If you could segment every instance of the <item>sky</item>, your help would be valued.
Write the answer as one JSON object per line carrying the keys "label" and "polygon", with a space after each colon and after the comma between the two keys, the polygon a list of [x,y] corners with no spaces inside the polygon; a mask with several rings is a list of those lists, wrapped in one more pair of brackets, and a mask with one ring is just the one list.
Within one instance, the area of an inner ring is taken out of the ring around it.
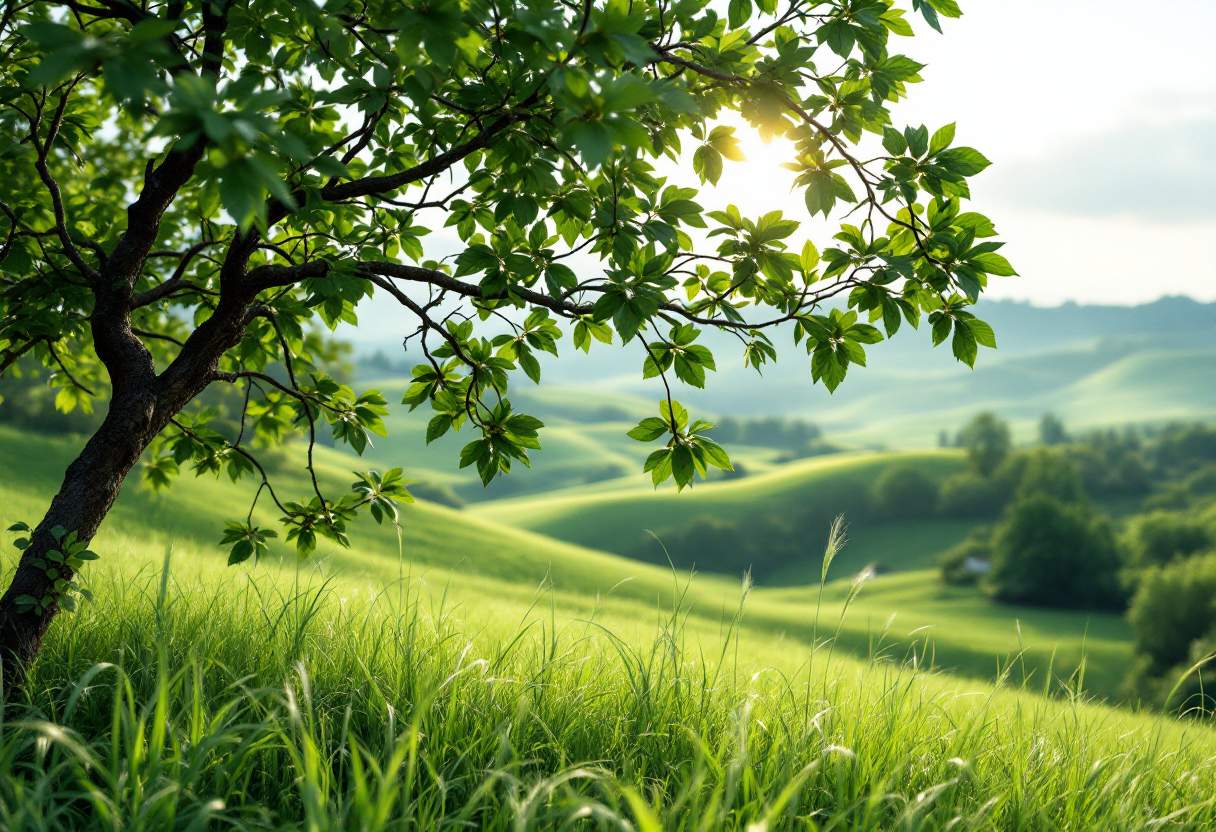
{"label": "sky", "polygon": [[[894,115],[897,125],[925,123],[931,130],[951,121],[958,123],[956,143],[977,147],[994,165],[972,181],[973,206],[994,220],[1019,277],[994,278],[989,295],[1053,306],[1065,301],[1102,304],[1136,304],[1179,293],[1209,302],[1216,299],[1216,178],[1216,0],[961,0],[964,18],[945,22],[943,36],[920,24],[915,39],[894,39],[892,48],[928,65]],[[787,197],[789,173],[780,168],[784,149],[747,139],[748,163],[728,167],[718,194],[753,212],[778,203],[796,211],[798,199]]]}

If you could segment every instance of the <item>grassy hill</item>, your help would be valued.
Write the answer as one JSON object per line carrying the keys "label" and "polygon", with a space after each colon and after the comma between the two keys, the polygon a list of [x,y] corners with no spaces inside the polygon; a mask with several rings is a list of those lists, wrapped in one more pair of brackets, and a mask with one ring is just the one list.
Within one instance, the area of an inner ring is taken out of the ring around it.
{"label": "grassy hill", "polygon": [[[403,509],[402,560],[394,532],[364,519],[352,531],[353,549],[323,548],[316,559],[297,567],[306,575],[329,575],[373,595],[393,586],[402,573],[419,579],[479,620],[510,618],[533,601],[542,584],[556,593],[568,615],[587,616],[603,598],[611,598],[623,622],[653,622],[657,602],[669,603],[675,586],[687,579],[669,570],[498,522],[510,505],[491,503],[484,512],[458,511],[420,501]],[[936,665],[979,678],[992,678],[1018,649],[1017,622],[1021,622],[1026,671],[1043,680],[1051,666],[1056,676],[1067,678],[1081,661],[1083,646],[1089,657],[1088,690],[1113,697],[1131,654],[1127,630],[1120,617],[1071,615],[992,605],[975,594],[941,589],[931,572],[915,571],[876,577],[866,587],[842,625],[841,649],[865,657],[891,614],[897,617],[884,642],[892,655],[902,659],[928,642]],[[170,540],[182,564],[211,577],[239,576],[244,572],[223,567],[224,554],[216,545],[224,520],[245,515],[249,489],[186,474],[169,492],[156,495],[128,483],[93,547],[103,555],[102,565],[124,575],[155,569]],[[627,492],[577,495],[558,502],[538,500],[529,516],[518,503],[517,519],[578,524],[578,517],[609,532],[620,507],[649,494],[665,512],[747,511],[731,505],[745,494],[789,506],[839,486],[841,476],[862,477],[890,461],[888,456],[873,454],[805,461],[769,475],[703,487],[680,496],[637,488]],[[0,521],[36,520],[44,509],[78,440],[44,437],[0,427]],[[849,578],[876,553],[906,568],[924,566],[928,551],[964,533],[965,528],[854,528],[852,541],[836,561],[821,615],[827,629],[835,629]],[[818,580],[824,530],[817,529],[807,543],[806,558],[788,578],[804,586],[755,589],[748,603],[747,623],[754,636],[808,643],[812,634],[816,591],[804,585]],[[689,593],[690,617],[713,631],[738,601],[737,579],[698,574]],[[349,481],[354,459],[322,448],[317,454],[322,483],[340,488]],[[280,542],[259,570],[290,578],[297,569],[294,555]],[[305,494],[303,478],[281,461],[277,475],[285,496]],[[950,453],[932,453],[920,457],[945,473],[960,464]],[[263,504],[255,516],[260,523],[273,526],[277,516]],[[563,506],[585,512],[575,517],[558,510]],[[602,514],[592,510],[601,503],[611,509]]]}
{"label": "grassy hill", "polygon": [[[1207,728],[1038,692],[1076,686],[1083,655],[1087,690],[1109,692],[1131,656],[1121,620],[992,606],[973,593],[943,588],[924,570],[870,579],[844,616],[848,580],[829,583],[820,610],[818,587],[755,588],[742,603],[738,582],[703,574],[692,578],[422,502],[404,509],[404,564],[392,533],[367,523],[354,530],[355,547],[300,564],[280,549],[255,567],[227,568],[215,541],[223,518],[243,513],[243,496],[225,483],[186,477],[169,493],[155,496],[128,486],[93,546],[103,557],[87,569],[99,602],[56,621],[22,699],[11,700],[0,733],[0,808],[16,827],[31,817],[55,818],[39,828],[84,829],[96,801],[124,828],[278,828],[376,828],[380,812],[410,813],[423,826],[461,823],[500,829],[558,825],[592,811],[610,828],[674,828],[678,822],[779,824],[786,805],[860,829],[1156,828],[1207,829],[1216,819],[1207,785],[1216,763],[1216,733]],[[0,429],[0,513],[5,521],[38,517],[75,442]],[[784,472],[805,495],[840,476],[824,461]],[[342,483],[350,457],[321,453],[322,478]],[[912,665],[1006,680],[1002,686],[910,669]],[[776,477],[759,490],[773,500],[790,498]],[[279,464],[284,490],[302,490],[300,478]],[[882,459],[833,459],[836,468],[863,468]],[[926,463],[951,466],[950,455],[927,455]]]}
{"label": "grassy hill", "polygon": [[[803,828],[802,819],[830,817],[849,830],[1059,829],[1209,829],[1216,819],[1208,785],[1216,760],[1216,732],[1202,725],[1036,694],[1041,679],[999,687],[911,669],[890,637],[859,662],[824,644],[813,650],[802,632],[776,630],[783,610],[807,624],[810,597],[721,598],[717,617],[688,613],[703,584],[671,587],[649,604],[616,596],[600,599],[475,578],[437,587],[413,580],[397,592],[350,570],[327,578],[266,563],[256,569],[222,570],[216,559],[185,543],[163,567],[159,552],[136,548],[117,564],[109,547],[93,578],[101,601],[54,625],[23,697],[10,701],[0,735],[0,809],[13,828],[47,817],[37,828],[405,829],[468,825],[493,829],[582,828],[589,816],[611,829]],[[933,651],[921,647],[916,664],[929,667]],[[830,636],[835,622],[825,616],[819,636]]]}
{"label": "grassy hill", "polygon": [[[908,453],[844,453],[792,462],[744,479],[697,484],[691,491],[678,495],[674,489],[655,490],[645,480],[632,487],[572,489],[529,497],[485,502],[469,509],[476,516],[592,547],[625,554],[636,552],[648,539],[649,533],[682,527],[701,517],[742,522],[769,514],[793,517],[806,536],[806,562],[791,562],[780,570],[785,580],[805,582],[818,572],[818,560],[831,518],[844,512],[850,522],[850,545],[839,561],[841,571],[854,573],[867,564],[877,562],[896,569],[930,568],[939,554],[963,538],[973,524],[946,520],[883,522],[865,517],[869,487],[881,472],[892,465],[913,465],[935,481],[962,470],[965,461],[955,450]],[[714,564],[702,563],[701,567],[714,572]]]}

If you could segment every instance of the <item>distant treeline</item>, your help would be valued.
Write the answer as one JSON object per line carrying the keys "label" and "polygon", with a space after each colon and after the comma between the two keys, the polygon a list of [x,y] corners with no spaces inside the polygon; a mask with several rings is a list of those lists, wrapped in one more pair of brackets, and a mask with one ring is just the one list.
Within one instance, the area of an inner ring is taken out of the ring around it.
{"label": "distant treeline", "polygon": [[[964,429],[969,468],[943,479],[912,463],[895,462],[878,472],[842,477],[829,497],[800,505],[769,509],[762,503],[745,519],[702,516],[678,525],[654,529],[663,547],[650,540],[625,553],[636,558],[666,564],[668,556],[678,566],[729,574],[750,568],[760,581],[791,563],[815,557],[821,548],[823,532],[836,514],[845,513],[850,521],[870,524],[942,519],[996,524],[1019,499],[1044,494],[1073,506],[1091,499],[1120,506],[1136,500],[1148,510],[1187,506],[1197,495],[1216,493],[1216,428],[1178,423],[1160,428],[1099,431],[1057,442],[1051,433],[1035,448],[1013,449],[1007,425],[994,417],[980,416]],[[1084,572],[1099,583],[1101,592],[1057,582],[1064,595],[1039,597],[1037,587],[992,586],[994,596],[1024,603],[1095,608],[1121,607],[1128,595],[1112,583],[1118,560],[1106,559],[1106,575],[1099,569]],[[1021,513],[1028,524],[1053,522],[1076,531],[1079,543],[1108,534],[1090,510],[1068,509],[1078,516],[1056,517],[1051,506],[1036,513],[1026,510]],[[991,561],[992,525],[955,552],[945,570],[952,580],[974,582],[979,577],[961,572],[966,559]]]}
{"label": "distant treeline", "polygon": [[1007,427],[989,417],[987,423],[972,422],[964,439],[973,469],[944,482],[938,506],[994,518],[994,525],[977,527],[968,539],[943,555],[942,578],[951,584],[976,584],[997,601],[1063,609],[1127,611],[1134,638],[1135,656],[1127,671],[1123,693],[1128,700],[1196,715],[1216,713],[1216,701],[1199,671],[1216,660],[1216,427],[1199,424],[1171,424],[1162,428],[1096,432],[1073,441],[1056,418],[1044,417],[1040,436],[1043,448],[1008,453],[985,473],[980,463],[1007,443]]}
{"label": "distant treeline", "polygon": [[720,443],[732,443],[796,451],[801,450],[824,438],[819,426],[798,419],[785,419],[774,417],[747,419],[726,416],[717,420],[711,436]]}

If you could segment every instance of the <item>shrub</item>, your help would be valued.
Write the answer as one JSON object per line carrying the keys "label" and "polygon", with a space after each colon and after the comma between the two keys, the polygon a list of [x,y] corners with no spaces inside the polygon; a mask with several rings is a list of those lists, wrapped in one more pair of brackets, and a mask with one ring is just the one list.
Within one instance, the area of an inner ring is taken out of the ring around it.
{"label": "shrub", "polygon": [[994,535],[992,568],[985,583],[990,593],[1000,601],[1050,607],[1081,609],[1116,608],[1123,598],[1117,576],[1119,564],[1114,538],[1107,522],[1083,505],[1068,505],[1044,493],[1019,498],[1009,509]]}
{"label": "shrub", "polygon": [[1159,468],[1167,470],[1192,471],[1210,462],[1216,462],[1216,427],[1209,427],[1202,425],[1194,425],[1172,424],[1163,429],[1157,439],[1155,461]]}
{"label": "shrub", "polygon": [[1185,485],[1191,494],[1198,495],[1216,494],[1216,464],[1211,464],[1197,471],[1187,478]]}
{"label": "shrub", "polygon": [[658,542],[650,538],[630,554],[637,559],[663,565],[671,564],[681,570],[695,567],[699,571],[734,574],[750,569],[758,576],[762,576],[776,566],[788,561],[800,545],[793,528],[777,516],[761,516],[744,523],[707,516],[701,516],[680,527],[659,530],[656,534]]}
{"label": "shrub", "polygon": [[1023,499],[1038,495],[1045,495],[1067,504],[1077,504],[1086,502],[1086,495],[1076,468],[1069,459],[1061,454],[1044,449],[1040,449],[1027,457],[1017,488],[1018,499]]}
{"label": "shrub", "polygon": [[938,499],[938,485],[917,467],[905,464],[890,465],[880,474],[871,487],[870,494],[871,509],[879,519],[890,520],[922,519],[936,510]]}
{"label": "shrub", "polygon": [[973,472],[965,472],[945,479],[939,488],[938,509],[942,515],[958,519],[995,518],[999,515],[1009,496],[1009,488],[999,480],[984,477]]}
{"label": "shrub", "polygon": [[1129,523],[1125,544],[1129,565],[1138,568],[1166,564],[1179,557],[1186,557],[1206,548],[1213,543],[1208,531],[1199,520],[1174,511],[1155,511],[1133,518]]}
{"label": "shrub", "polygon": [[1136,652],[1150,660],[1151,670],[1158,673],[1190,659],[1192,644],[1212,633],[1216,625],[1216,554],[1181,559],[1168,565],[1151,567],[1144,572],[1130,604],[1128,617],[1134,632]]}
{"label": "shrub", "polygon": [[944,583],[955,586],[972,586],[977,584],[982,576],[991,568],[992,552],[990,528],[983,527],[974,532],[967,538],[943,554],[939,562],[940,574]]}

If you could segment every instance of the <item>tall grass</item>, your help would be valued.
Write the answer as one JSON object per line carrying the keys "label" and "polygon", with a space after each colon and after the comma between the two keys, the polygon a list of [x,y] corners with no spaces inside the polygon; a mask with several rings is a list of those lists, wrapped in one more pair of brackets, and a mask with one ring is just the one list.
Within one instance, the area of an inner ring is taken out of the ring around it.
{"label": "tall grass", "polygon": [[789,660],[758,664],[755,638],[744,627],[747,586],[717,633],[688,619],[691,587],[682,580],[656,609],[656,624],[643,640],[607,607],[580,619],[564,618],[544,590],[513,625],[475,628],[461,621],[449,596],[412,580],[370,595],[311,574],[233,573],[222,579],[174,577],[166,566],[133,574],[100,570],[91,583],[102,601],[56,623],[25,690],[5,707],[0,734],[0,827],[7,829],[213,829],[392,830],[453,828],[679,830],[796,828],[866,830],[1212,829],[1215,825],[1216,740],[1208,730],[990,687],[965,696],[944,679],[889,662],[813,655],[827,645],[789,647]]}

